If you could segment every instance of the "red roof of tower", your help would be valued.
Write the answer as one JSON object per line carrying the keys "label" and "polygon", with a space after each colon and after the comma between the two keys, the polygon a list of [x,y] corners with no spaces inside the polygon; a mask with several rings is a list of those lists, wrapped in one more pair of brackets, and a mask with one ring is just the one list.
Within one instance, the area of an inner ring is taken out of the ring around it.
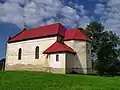
{"label": "red roof of tower", "polygon": [[81,40],[88,41],[88,39],[84,34],[83,32],[78,29],[73,29],[69,30],[66,30],[65,33],[64,40]]}
{"label": "red roof of tower", "polygon": [[43,52],[44,54],[55,53],[59,52],[63,52],[76,53],[74,50],[65,44],[61,42],[56,42],[53,44],[47,49]]}
{"label": "red roof of tower", "polygon": [[46,25],[48,26],[43,26],[38,28],[34,28],[29,30],[24,30],[22,31],[18,34],[12,37],[7,41],[9,42],[13,42],[18,41],[31,39],[44,37],[55,36],[55,35],[58,36],[63,36],[64,38],[64,33],[66,29],[64,29],[66,28],[59,23],[55,23],[57,24]]}

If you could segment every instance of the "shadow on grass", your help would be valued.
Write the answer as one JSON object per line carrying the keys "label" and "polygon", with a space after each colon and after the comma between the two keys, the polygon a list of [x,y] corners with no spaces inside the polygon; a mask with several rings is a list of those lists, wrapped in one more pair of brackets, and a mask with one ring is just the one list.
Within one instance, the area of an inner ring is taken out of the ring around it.
{"label": "shadow on grass", "polygon": [[88,74],[78,73],[74,71],[73,71],[69,74],[78,75],[86,75],[95,76],[99,76],[95,73]]}
{"label": "shadow on grass", "polygon": [[92,76],[96,76],[107,77],[111,77],[120,76],[120,72],[116,73],[113,75],[110,74],[106,75],[99,75],[96,73],[95,72],[90,74],[86,74],[78,73],[74,71],[73,71],[69,74],[76,75],[85,75]]}

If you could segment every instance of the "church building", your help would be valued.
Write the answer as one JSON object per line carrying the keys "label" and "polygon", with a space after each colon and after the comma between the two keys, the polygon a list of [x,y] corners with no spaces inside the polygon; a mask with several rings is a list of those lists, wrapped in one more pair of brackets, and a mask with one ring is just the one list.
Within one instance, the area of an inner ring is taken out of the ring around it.
{"label": "church building", "polygon": [[77,73],[88,74],[92,72],[91,50],[91,43],[90,41],[80,29],[73,29],[67,30],[64,26],[59,23],[54,23],[56,24],[51,24],[46,26],[42,26],[37,28],[27,29],[22,30],[21,32],[16,35],[13,36],[8,39],[7,44],[6,53],[6,57],[5,70],[24,70],[39,71],[55,73],[61,73],[63,74],[75,72]]}

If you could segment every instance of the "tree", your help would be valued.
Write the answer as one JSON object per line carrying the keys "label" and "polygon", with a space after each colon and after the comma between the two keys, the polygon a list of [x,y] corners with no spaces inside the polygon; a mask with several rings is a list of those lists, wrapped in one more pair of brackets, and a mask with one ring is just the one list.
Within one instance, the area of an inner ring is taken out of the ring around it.
{"label": "tree", "polygon": [[92,55],[95,65],[94,63],[94,68],[98,73],[100,75],[106,75],[110,74],[112,75],[119,71],[120,69],[120,63],[119,59],[120,53],[119,49],[120,50],[118,46],[120,45],[120,39],[116,34],[111,31],[105,31],[104,27],[101,23],[97,22],[93,22],[91,23],[86,27],[86,31],[85,32],[87,36],[91,39],[92,47]]}
{"label": "tree", "polygon": [[5,58],[4,58],[0,60],[0,70],[5,70]]}
{"label": "tree", "polygon": [[101,37],[104,36],[102,34],[104,30],[104,26],[102,26],[102,24],[98,22],[94,22],[90,23],[86,28],[86,32],[85,30],[87,36],[89,37],[92,43],[92,49],[91,53],[92,51],[92,56],[94,60],[96,59],[96,55],[99,50],[100,45],[101,41]]}

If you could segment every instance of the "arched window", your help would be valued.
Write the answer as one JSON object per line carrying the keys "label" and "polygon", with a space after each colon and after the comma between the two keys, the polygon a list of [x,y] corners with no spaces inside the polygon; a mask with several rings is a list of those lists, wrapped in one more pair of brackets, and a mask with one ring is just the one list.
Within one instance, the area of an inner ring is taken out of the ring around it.
{"label": "arched window", "polygon": [[21,60],[22,51],[21,47],[18,52],[18,60]]}
{"label": "arched window", "polygon": [[39,48],[38,45],[35,49],[35,59],[39,59]]}

